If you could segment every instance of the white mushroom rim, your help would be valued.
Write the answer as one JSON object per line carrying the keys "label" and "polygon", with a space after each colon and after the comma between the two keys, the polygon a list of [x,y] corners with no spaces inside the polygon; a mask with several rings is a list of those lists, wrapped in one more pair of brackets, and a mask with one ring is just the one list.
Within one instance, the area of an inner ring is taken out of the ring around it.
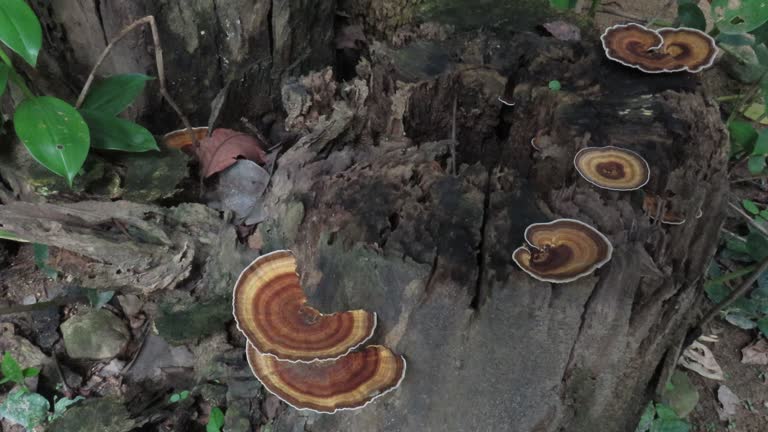
{"label": "white mushroom rim", "polygon": [[[363,404],[357,407],[337,408],[332,411],[320,411],[308,408],[297,407],[281,397],[280,395],[274,392],[270,386],[260,379],[252,366],[253,362],[248,359],[249,368],[254,376],[269,392],[288,405],[295,409],[303,411],[309,411],[320,414],[334,414],[340,411],[353,411],[361,409],[365,407],[377,399],[387,394],[400,387],[405,377],[407,369],[407,362],[404,356],[399,355],[403,362],[403,371],[396,385],[384,391],[377,394]],[[248,349],[246,347],[246,357],[249,357]],[[256,348],[252,345],[250,346],[254,348]],[[251,342],[245,342],[249,344]]]}
{"label": "white mushroom rim", "polygon": [[[605,53],[608,58],[629,67],[634,68],[646,73],[670,73],[686,71],[692,73],[697,73],[712,66],[719,53],[719,49],[714,39],[708,34],[697,29],[685,27],[675,28],[667,27],[656,29],[651,29],[635,23],[618,24],[608,27],[601,36],[601,42]],[[664,46],[664,41],[660,32],[665,30],[672,31],[688,31],[699,34],[707,39],[713,51],[710,61],[692,70],[688,66],[684,66],[674,69],[648,70],[639,65],[628,63],[620,58],[611,55],[607,46],[605,38],[612,30],[625,28],[636,27],[646,31],[655,33],[661,41],[659,45],[648,48],[649,51],[658,49]]]}
{"label": "white mushroom rim", "polygon": [[[272,357],[282,362],[295,363],[305,363],[328,362],[337,360],[342,357],[347,355],[370,340],[374,333],[378,324],[378,317],[376,312],[372,312],[373,316],[373,324],[370,333],[358,344],[349,348],[346,352],[336,357],[330,358],[316,358],[308,360],[300,360],[283,359],[273,353],[260,351],[255,345],[251,344],[256,351],[260,354]],[[274,254],[279,254],[287,252],[293,254],[291,250],[286,249],[282,250],[276,250],[258,257],[242,270],[235,284],[233,291],[232,309],[237,329],[245,336],[248,341],[248,336],[242,328],[240,323],[237,317],[235,304],[240,280],[248,269],[257,264],[260,260],[264,260]],[[319,316],[324,317],[336,316],[339,312],[328,314],[319,313]],[[297,271],[296,273],[297,277],[300,277]]]}
{"label": "white mushroom rim", "polygon": [[[512,255],[513,260],[522,270],[535,279],[545,282],[556,283],[565,283],[572,282],[592,273],[610,261],[612,257],[614,248],[609,239],[602,233],[590,225],[579,220],[568,218],[562,218],[549,222],[531,224],[526,228],[524,236],[527,245],[516,248]],[[515,257],[516,251],[525,250],[530,254],[532,250],[541,250],[529,241],[529,231],[533,228],[544,226],[550,226],[563,221],[568,222],[572,222],[583,226],[595,234],[604,241],[607,246],[606,258],[595,263],[583,272],[570,278],[564,279],[555,279],[543,277],[532,272],[525,268]]]}

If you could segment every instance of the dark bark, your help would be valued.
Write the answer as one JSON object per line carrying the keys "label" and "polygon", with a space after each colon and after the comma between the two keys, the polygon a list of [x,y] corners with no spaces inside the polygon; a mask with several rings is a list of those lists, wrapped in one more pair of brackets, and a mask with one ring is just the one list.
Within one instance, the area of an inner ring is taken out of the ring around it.
{"label": "dark bark", "polygon": [[[716,245],[726,194],[727,136],[716,105],[704,95],[696,77],[685,74],[652,77],[607,61],[594,40],[568,44],[523,33],[502,38],[491,32],[456,34],[445,40],[422,41],[399,50],[378,46],[368,63],[358,65],[358,79],[336,84],[325,72],[278,87],[281,78],[334,62],[332,41],[335,4],[299,2],[198,1],[182,8],[179,2],[140,3],[135,16],[155,12],[161,25],[173,92],[198,122],[208,117],[207,103],[231,80],[236,97],[227,101],[228,118],[268,111],[281,96],[289,125],[304,136],[281,154],[265,200],[270,218],[258,227],[266,251],[290,247],[298,256],[307,293],[325,311],[364,307],[380,314],[374,340],[406,355],[409,370],[401,388],[359,411],[323,417],[289,409],[276,420],[276,430],[347,431],[511,430],[516,431],[632,431],[639,415],[696,316],[703,273]],[[235,245],[235,234],[215,215],[195,206],[174,209],[113,203],[83,203],[58,206],[17,204],[1,207],[0,222],[35,240],[49,239],[114,269],[127,259],[136,274],[174,264],[189,236],[195,251],[188,269],[168,286],[194,286],[197,292],[227,293],[248,255]],[[525,226],[559,217],[577,218],[594,226],[611,238],[616,250],[611,262],[593,275],[562,286],[532,280],[511,261],[511,251],[522,243]],[[580,147],[610,145],[623,146],[645,155],[653,170],[646,192],[666,195],[690,217],[683,226],[654,225],[641,209],[642,193],[597,190],[577,175],[571,160]],[[73,22],[62,23],[58,3],[82,5],[83,16],[92,16],[100,3],[101,24],[126,6],[125,2],[80,2],[60,0],[48,10],[62,35],[75,33]],[[60,51],[72,60],[58,76],[77,83],[98,43],[84,53]],[[457,105],[457,176],[448,173],[453,100]],[[154,233],[155,240],[142,242],[122,236],[113,218],[143,234]],[[123,65],[146,67],[147,52],[133,46]],[[547,129],[540,153],[531,148],[530,138]],[[227,33],[227,21],[239,16],[241,33]],[[504,93],[516,103],[511,109],[496,98]],[[546,84],[557,78],[564,88],[554,93]],[[191,224],[178,215],[195,208]],[[91,243],[102,248],[89,254],[80,249]],[[72,47],[72,35],[53,42]],[[119,254],[110,251],[117,242],[127,247]],[[159,108],[149,95],[146,110]],[[35,218],[34,209],[56,218]],[[128,18],[105,31],[115,33]],[[701,206],[703,217],[693,217]]]}

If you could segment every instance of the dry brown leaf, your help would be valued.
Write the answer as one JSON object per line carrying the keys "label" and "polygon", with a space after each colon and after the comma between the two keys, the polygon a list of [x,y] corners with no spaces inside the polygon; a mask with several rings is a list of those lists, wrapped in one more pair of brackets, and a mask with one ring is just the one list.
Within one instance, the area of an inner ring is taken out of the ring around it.
{"label": "dry brown leaf", "polygon": [[577,41],[581,39],[580,29],[576,25],[563,21],[560,20],[546,23],[542,25],[552,36],[559,40],[570,41]]}
{"label": "dry brown leaf", "polygon": [[224,170],[234,164],[238,158],[247,159],[262,165],[266,162],[266,154],[262,147],[264,144],[252,136],[247,134],[228,129],[220,128],[213,131],[212,135],[201,140],[199,149],[197,149],[197,155],[201,163],[204,177],[209,177]]}
{"label": "dry brown leaf", "polygon": [[746,364],[763,365],[768,365],[768,340],[762,338],[741,350],[742,354],[742,363]]}
{"label": "dry brown leaf", "polygon": [[723,371],[715,359],[713,353],[704,345],[697,341],[695,341],[682,354],[678,362],[682,366],[695,372],[707,378],[721,381],[725,380]]}
{"label": "dry brown leaf", "polygon": [[718,390],[718,399],[722,406],[722,408],[717,410],[720,418],[723,422],[737,415],[737,408],[740,403],[739,397],[730,389],[726,385],[721,385]]}

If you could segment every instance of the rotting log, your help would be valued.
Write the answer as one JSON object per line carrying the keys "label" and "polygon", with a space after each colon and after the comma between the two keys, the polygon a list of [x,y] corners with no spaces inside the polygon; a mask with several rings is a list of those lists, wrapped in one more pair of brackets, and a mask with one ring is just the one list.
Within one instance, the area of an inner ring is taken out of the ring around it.
{"label": "rotting log", "polygon": [[[287,408],[275,422],[275,430],[336,431],[631,431],[697,314],[702,277],[715,248],[726,195],[727,135],[716,106],[703,92],[695,75],[645,75],[605,60],[595,41],[564,43],[527,34],[457,33],[446,39],[417,41],[397,51],[380,45],[356,70],[358,78],[342,84],[327,80],[327,72],[278,88],[281,78],[334,63],[332,46],[334,1],[317,8],[307,2],[210,1],[182,9],[179,2],[104,2],[100,14],[93,5],[64,0],[51,3],[49,38],[66,49],[53,51],[67,70],[50,69],[51,75],[76,85],[101,48],[93,37],[76,51],[74,35],[117,32],[126,23],[117,18],[128,7],[127,17],[156,13],[167,55],[171,91],[198,122],[208,117],[207,103],[234,77],[239,97],[227,102],[232,118],[266,112],[280,96],[292,126],[305,133],[295,145],[282,151],[265,200],[270,217],[257,228],[264,242],[262,252],[288,247],[297,254],[308,296],[324,311],[364,308],[380,314],[375,339],[407,357],[409,370],[401,388],[361,410],[324,417]],[[90,259],[107,265],[96,274],[114,272],[129,250],[130,275],[138,277],[155,266],[173,266],[190,237],[196,251],[188,269],[171,268],[184,276],[163,288],[191,287],[194,296],[225,295],[251,254],[237,245],[234,231],[216,214],[195,206],[172,209],[120,203],[12,204],[3,206],[0,220],[29,237],[68,249],[89,244],[108,254],[113,247],[125,247],[113,260],[94,251]],[[613,240],[614,258],[594,275],[569,284],[555,285],[532,280],[513,263],[510,253],[522,243],[526,225],[567,216],[593,225]],[[612,144],[642,153],[652,167],[647,192],[668,196],[689,218],[682,226],[655,224],[642,211],[642,193],[600,191],[579,177],[572,165],[572,157],[582,147]],[[239,10],[242,17],[240,63],[223,50],[226,16]],[[149,54],[130,45],[113,73],[148,65]],[[450,175],[451,146],[455,146],[458,175]],[[74,30],[76,22],[99,24],[84,33]],[[455,143],[451,138],[453,100],[457,106]],[[542,130],[539,152],[532,148],[529,140]],[[563,90],[553,93],[546,83],[561,80]],[[514,108],[498,103],[499,95],[510,95]],[[136,236],[149,233],[160,241],[138,242]],[[95,277],[107,285],[136,282]],[[177,124],[163,113],[155,125]],[[264,36],[291,38],[262,45]],[[63,11],[83,15],[64,22]],[[179,96],[181,88],[198,90]],[[703,217],[693,217],[701,206]]]}

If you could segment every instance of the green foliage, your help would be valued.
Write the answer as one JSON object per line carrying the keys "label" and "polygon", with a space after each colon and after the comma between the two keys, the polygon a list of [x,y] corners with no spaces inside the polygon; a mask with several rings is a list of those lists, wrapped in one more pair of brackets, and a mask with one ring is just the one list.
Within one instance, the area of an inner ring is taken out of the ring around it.
{"label": "green foliage", "polygon": [[669,407],[663,404],[651,402],[646,408],[635,431],[636,432],[689,432],[691,428],[690,424],[678,417],[676,413]]}
{"label": "green foliage", "polygon": [[12,382],[18,385],[23,389],[26,389],[24,382],[26,378],[37,376],[41,371],[37,368],[32,367],[23,369],[22,368],[9,352],[6,352],[0,362],[0,370],[4,377],[0,380],[0,384],[8,382]]}
{"label": "green foliage", "polygon": [[183,400],[187,399],[189,397],[190,393],[187,389],[178,393],[174,393],[170,396],[169,401],[169,403],[176,403]]}
{"label": "green foliage", "polygon": [[72,399],[66,398],[54,398],[54,408],[53,412],[48,417],[48,422],[52,422],[62,416],[70,406],[71,406],[82,400],[86,399],[82,396],[78,396]]}
{"label": "green foliage", "polygon": [[90,135],[87,125],[79,113],[69,104],[59,99],[48,96],[43,96],[26,99],[18,106],[14,115],[14,125],[16,133],[33,157],[45,167],[53,172],[66,178],[70,185],[85,161],[90,147]]}
{"label": "green foliage", "polygon": [[112,150],[119,150],[129,152],[142,152],[152,150],[159,150],[155,140],[151,133],[146,129],[135,123],[101,112],[89,110],[81,110],[80,112],[87,124],[90,130],[93,148]]}
{"label": "green foliage", "polygon": [[2,0],[0,3],[0,40],[8,47],[15,52],[33,67],[36,65],[37,58],[42,44],[42,30],[39,22],[32,9],[28,6],[24,0]]}
{"label": "green foliage", "polygon": [[759,135],[758,134],[750,123],[742,121],[732,121],[728,123],[728,129],[730,134],[731,148],[731,154],[735,156],[736,155],[752,151]]}
{"label": "green foliage", "polygon": [[97,310],[100,309],[110,301],[113,297],[115,292],[113,291],[106,291],[89,288],[85,288],[84,290],[87,297],[92,308]]}
{"label": "green foliage", "polygon": [[58,275],[56,271],[48,265],[49,249],[47,245],[34,243],[33,247],[34,257],[35,263],[38,269],[42,271],[47,276],[52,279],[56,279]]}
{"label": "green foliage", "polygon": [[676,413],[677,417],[684,418],[688,416],[694,409],[698,403],[699,399],[699,394],[696,388],[691,382],[686,372],[677,370],[673,374],[667,388],[664,393],[663,398],[664,403]]}
{"label": "green foliage", "polygon": [[755,215],[759,214],[760,210],[756,203],[754,201],[747,199],[746,199],[742,201],[742,205],[746,211],[747,210],[750,213],[754,215]]}
{"label": "green foliage", "polygon": [[678,0],[678,20],[683,27],[695,28],[704,31],[706,28],[706,19],[704,14],[698,6],[697,4],[686,0]]}
{"label": "green foliage", "polygon": [[48,414],[49,404],[48,400],[40,394],[30,392],[23,389],[17,389],[9,393],[7,398],[0,406],[0,415],[13,423],[18,424],[30,431],[45,421]]}
{"label": "green foliage", "polygon": [[561,90],[561,85],[560,81],[556,80],[553,80],[548,83],[548,85],[549,89],[556,92],[560,90]]}
{"label": "green foliage", "polygon": [[224,424],[224,414],[222,410],[218,407],[212,407],[208,422],[206,426],[206,432],[220,432]]}
{"label": "green foliage", "polygon": [[712,15],[716,23],[718,29],[722,32],[732,34],[745,33],[757,29],[768,20],[768,0],[743,0],[739,1],[727,0],[712,0],[711,5]]}
{"label": "green foliage", "polygon": [[124,111],[143,90],[147,81],[155,78],[141,74],[122,74],[112,76],[94,84],[88,93],[82,105],[82,109],[98,112],[102,114],[114,116]]}
{"label": "green foliage", "polygon": [[550,4],[553,8],[561,10],[565,10],[573,8],[576,6],[577,2],[576,0],[550,0]]}

